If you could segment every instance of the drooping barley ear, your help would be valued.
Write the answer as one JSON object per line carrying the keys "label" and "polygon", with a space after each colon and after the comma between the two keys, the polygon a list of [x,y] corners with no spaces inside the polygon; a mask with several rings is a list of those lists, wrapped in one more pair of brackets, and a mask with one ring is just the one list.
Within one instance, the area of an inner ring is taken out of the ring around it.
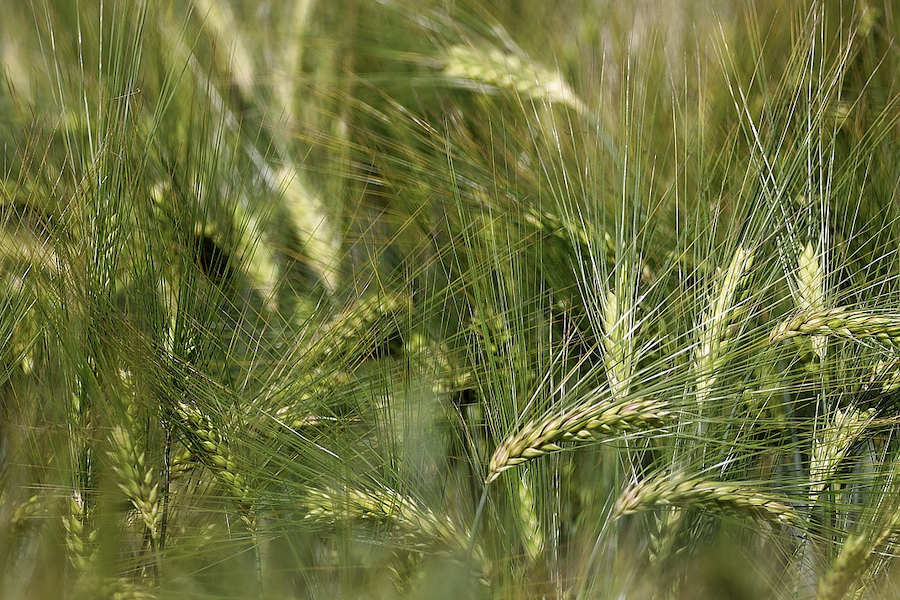
{"label": "drooping barley ear", "polygon": [[486,483],[491,483],[504,471],[540,456],[563,450],[559,443],[602,439],[616,433],[624,433],[662,427],[672,420],[667,403],[646,399],[611,401],[604,398],[577,406],[558,416],[552,416],[538,422],[532,421],[500,444],[491,458]]}
{"label": "drooping barley ear", "polygon": [[860,310],[854,310],[848,307],[809,311],[798,315],[777,325],[770,334],[769,339],[772,343],[797,336],[827,336],[831,335],[862,343],[873,342],[895,349],[900,348],[900,317],[893,315],[888,316]]}
{"label": "drooping barley ear", "polygon": [[411,365],[415,365],[414,371],[428,376],[432,381],[432,388],[435,393],[440,395],[450,393],[454,393],[473,388],[475,377],[470,364],[463,367],[456,367],[452,364],[449,350],[441,344],[434,343],[418,332],[411,332],[404,346],[404,352]]}
{"label": "drooping barley ear", "polygon": [[[436,549],[450,552],[457,556],[463,556],[468,552],[470,533],[463,527],[459,526],[447,515],[439,516],[423,505],[388,488],[365,490],[346,487],[338,488],[309,488],[302,501],[306,520],[332,525],[357,521],[372,521],[380,523],[389,523],[397,528],[399,540],[410,546],[421,550]],[[482,549],[477,543],[473,550],[472,562],[484,578],[489,576],[488,564]]]}
{"label": "drooping barley ear", "polygon": [[[304,237],[304,252],[309,265],[323,284],[333,291],[337,283],[337,259],[339,248],[339,238],[332,224],[324,200],[305,181],[302,173],[289,164],[279,166],[270,154],[263,154],[253,144],[246,144],[242,147],[257,170],[258,181],[266,185],[270,192],[281,195],[283,202],[298,233]],[[226,58],[234,86],[246,106],[255,104],[256,70],[233,15],[227,4],[208,0],[198,0],[203,7],[197,12],[206,16],[204,25],[214,32],[226,32],[231,42],[231,54]],[[242,224],[247,234],[241,241],[241,250],[249,275],[260,287],[262,293],[272,292],[280,274],[274,251],[265,243],[264,224],[254,215],[247,213],[246,218],[234,221]],[[233,129],[238,129],[240,120],[217,91],[217,86],[211,82],[191,49],[179,36],[169,35],[170,53],[179,69],[186,63],[192,67],[193,74],[209,96],[212,106],[222,114],[227,125]],[[268,302],[270,309],[275,307]]]}
{"label": "drooping barley ear", "polygon": [[[575,219],[568,215],[559,215],[532,207],[527,207],[522,218],[529,224],[537,229],[541,234],[550,238],[558,239],[564,243],[573,245],[586,255],[591,255],[596,252],[605,258],[607,264],[613,266],[616,262],[616,251],[615,242],[608,232],[603,232],[601,236],[593,224],[583,219]],[[603,251],[601,255],[597,250]],[[590,250],[595,247],[594,252]]]}
{"label": "drooping barley ear", "polygon": [[147,464],[147,451],[144,442],[138,434],[137,411],[138,407],[131,384],[131,373],[121,372],[120,376],[124,384],[122,399],[125,409],[121,423],[114,426],[108,435],[109,447],[108,454],[118,487],[123,491],[139,514],[145,528],[155,547],[159,542],[162,513],[160,494],[160,484],[153,468]]}
{"label": "drooping barley ear", "polygon": [[856,408],[850,408],[843,410],[837,410],[823,427],[817,432],[813,442],[813,449],[810,465],[810,473],[812,484],[810,491],[810,502],[815,502],[828,483],[829,478],[834,474],[849,450],[866,428],[876,416],[876,409],[860,410]]}
{"label": "drooping barley ear", "polygon": [[465,81],[482,87],[487,86],[508,90],[527,98],[566,105],[583,115],[589,114],[587,107],[561,78],[558,74],[517,56],[505,53],[496,48],[478,49],[463,45],[456,45],[449,48],[443,70],[446,77]]}
{"label": "drooping barley ear", "polygon": [[616,503],[613,513],[618,517],[652,509],[658,506],[692,507],[704,510],[721,512],[784,524],[798,524],[800,520],[794,509],[780,498],[759,492],[749,485],[732,482],[720,482],[678,475],[656,476],[639,483],[625,490]]}
{"label": "drooping barley ear", "polygon": [[349,377],[344,372],[326,373],[320,374],[308,371],[301,374],[291,385],[287,390],[279,395],[279,407],[275,413],[276,419],[285,426],[295,430],[319,426],[329,423],[333,424],[337,421],[336,417],[317,414],[311,411],[323,405],[319,399],[326,398],[336,390],[347,384]]}
{"label": "drooping barley ear", "polygon": [[732,336],[728,334],[731,326],[737,319],[736,299],[739,291],[753,262],[753,252],[738,246],[725,272],[719,273],[714,288],[697,329],[699,337],[693,359],[693,367],[696,379],[696,395],[697,403],[702,406],[708,398],[716,382],[718,374],[726,359],[726,353]]}
{"label": "drooping barley ear", "polygon": [[228,439],[221,431],[221,427],[198,408],[184,401],[175,403],[175,413],[180,421],[185,440],[193,456],[212,472],[235,501],[241,518],[250,532],[256,532],[257,518],[252,493],[230,449]]}
{"label": "drooping barley ear", "polygon": [[[806,313],[825,309],[824,283],[824,271],[821,260],[812,242],[807,242],[798,258],[798,266],[796,276],[797,296],[796,303],[799,311]],[[820,359],[824,357],[828,339],[824,336],[818,335],[811,338],[813,350]]]}

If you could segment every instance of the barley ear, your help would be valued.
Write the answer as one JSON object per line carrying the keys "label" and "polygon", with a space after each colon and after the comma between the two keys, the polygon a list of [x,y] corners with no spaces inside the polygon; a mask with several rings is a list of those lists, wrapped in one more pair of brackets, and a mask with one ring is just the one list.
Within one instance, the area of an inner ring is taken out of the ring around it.
{"label": "barley ear", "polygon": [[[423,505],[391,489],[368,490],[345,487],[341,488],[325,487],[308,489],[302,500],[306,520],[333,525],[340,522],[371,521],[382,523],[387,522],[395,526],[399,532],[399,540],[422,550],[434,548],[434,543],[457,556],[463,556],[468,552],[470,533],[456,524],[446,515],[438,515]],[[477,544],[473,549],[473,562],[484,577],[488,576],[487,562],[482,549]]]}
{"label": "barley ear", "polygon": [[130,373],[121,372],[120,376],[125,386],[123,393],[123,401],[125,408],[121,423],[114,426],[108,435],[109,447],[108,454],[118,487],[123,491],[140,515],[144,526],[154,544],[159,542],[162,513],[159,482],[153,468],[147,465],[147,448],[138,433],[137,418],[137,404],[131,384]]}
{"label": "barley ear", "polygon": [[180,420],[191,453],[198,458],[203,465],[209,468],[223,486],[235,500],[242,520],[251,532],[256,532],[257,518],[251,491],[231,451],[227,436],[221,431],[221,427],[197,407],[185,401],[177,402],[175,411]]}
{"label": "barley ear", "polygon": [[371,295],[360,300],[335,318],[313,348],[310,360],[320,361],[343,360],[356,360],[383,353],[393,338],[404,331],[402,326],[412,307],[410,298],[395,294]]}
{"label": "barley ear", "polygon": [[92,515],[81,494],[76,489],[66,503],[67,511],[63,518],[63,524],[65,532],[65,541],[68,559],[78,572],[85,572],[93,562],[97,551],[98,531],[93,525]]}
{"label": "barley ear", "polygon": [[[796,279],[798,297],[796,303],[801,312],[807,312],[825,309],[824,286],[824,271],[820,259],[812,242],[807,242],[798,258],[798,265]],[[813,350],[820,359],[824,357],[826,346],[826,337],[820,335],[811,337]]]}
{"label": "barley ear", "polygon": [[667,404],[660,401],[643,399],[614,401],[604,399],[577,406],[558,416],[551,416],[537,422],[531,421],[519,431],[506,439],[498,446],[491,458],[486,483],[490,483],[497,479],[502,472],[540,456],[563,450],[559,443],[595,440],[602,440],[612,435],[645,430],[664,426],[672,419]]}
{"label": "barley ear", "polygon": [[797,336],[827,336],[831,335],[864,344],[870,342],[895,350],[900,348],[900,319],[895,315],[882,315],[845,307],[807,311],[783,322],[774,328],[769,337],[771,343]]}
{"label": "barley ear", "polygon": [[810,473],[812,484],[810,491],[810,502],[815,502],[828,483],[828,479],[833,475],[851,447],[875,417],[875,409],[860,410],[855,408],[849,408],[844,410],[837,410],[823,427],[817,433],[813,441],[813,449],[810,465]]}
{"label": "barley ear", "polygon": [[816,590],[816,600],[841,600],[855,583],[868,558],[872,551],[872,546],[869,537],[865,535],[849,535],[844,543],[839,554],[831,564],[826,572],[819,577]]}
{"label": "barley ear", "polygon": [[817,585],[816,600],[839,600],[845,597],[847,593],[860,579],[864,575],[873,555],[895,535],[900,524],[900,515],[895,506],[887,521],[874,530],[857,532],[847,536],[838,555],[820,577]]}
{"label": "barley ear", "polygon": [[627,396],[633,375],[635,358],[634,353],[635,327],[634,282],[630,280],[635,269],[628,263],[616,265],[616,290],[610,290],[605,296],[602,314],[604,355],[604,364],[613,398],[619,399]]}
{"label": "barley ear", "polygon": [[696,396],[698,404],[703,405],[709,396],[723,365],[730,340],[729,329],[736,319],[738,293],[753,262],[752,251],[739,247],[735,250],[727,269],[723,272],[719,273],[706,309],[702,315],[702,320],[697,329],[699,339],[693,358],[693,367],[696,377]]}
{"label": "barley ear", "polygon": [[522,472],[520,477],[516,479],[518,501],[517,505],[520,525],[522,529],[522,537],[527,557],[530,563],[537,561],[544,549],[545,543],[544,531],[537,513],[533,483],[533,478],[529,472]]}
{"label": "barley ear", "polygon": [[536,64],[514,55],[505,53],[496,48],[484,49],[476,49],[463,45],[456,45],[449,48],[442,73],[449,78],[467,81],[482,86],[490,86],[511,91],[528,98],[566,105],[581,114],[589,114],[587,107],[558,75]]}
{"label": "barley ear", "polygon": [[616,503],[613,512],[618,517],[652,509],[657,506],[691,507],[784,524],[796,524],[801,521],[793,508],[779,498],[759,492],[748,484],[732,482],[727,483],[677,475],[669,475],[652,478],[634,485],[623,492]]}

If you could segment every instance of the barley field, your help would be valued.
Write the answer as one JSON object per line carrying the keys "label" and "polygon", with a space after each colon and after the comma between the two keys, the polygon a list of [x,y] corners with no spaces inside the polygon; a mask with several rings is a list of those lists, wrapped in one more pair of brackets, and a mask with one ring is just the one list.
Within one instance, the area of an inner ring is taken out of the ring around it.
{"label": "barley field", "polygon": [[900,590],[900,283],[900,18],[890,1],[564,0],[77,0],[11,0],[0,12],[0,599],[449,599],[894,599]]}

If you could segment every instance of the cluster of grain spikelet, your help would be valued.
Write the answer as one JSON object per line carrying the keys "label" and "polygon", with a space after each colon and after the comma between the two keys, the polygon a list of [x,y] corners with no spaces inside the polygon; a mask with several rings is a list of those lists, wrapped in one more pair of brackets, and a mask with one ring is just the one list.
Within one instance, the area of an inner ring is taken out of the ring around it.
{"label": "cluster of grain spikelet", "polygon": [[885,545],[895,536],[900,525],[900,513],[895,513],[884,523],[880,527],[851,534],[846,537],[840,551],[829,567],[819,578],[816,593],[816,600],[839,600],[846,597],[847,592],[857,583],[866,570],[876,552]]}
{"label": "cluster of grain spikelet", "polygon": [[406,296],[394,294],[380,294],[363,298],[331,322],[323,335],[316,343],[310,359],[318,361],[343,360],[352,357],[356,359],[365,358],[370,354],[378,351],[399,329],[411,308],[411,300]]}
{"label": "cluster of grain spikelet", "polygon": [[517,503],[519,522],[522,529],[526,556],[530,562],[534,563],[539,557],[545,546],[546,541],[543,528],[537,512],[533,479],[530,472],[521,472],[521,477],[517,478]]}
{"label": "cluster of grain spikelet", "polygon": [[79,572],[85,572],[93,562],[97,553],[98,535],[100,531],[93,526],[92,511],[81,494],[76,490],[69,498],[67,504],[68,511],[63,517],[67,555],[70,562]]}
{"label": "cluster of grain spikelet", "polygon": [[856,310],[846,307],[839,307],[831,309],[822,309],[803,312],[777,325],[769,335],[770,343],[798,336],[836,336],[861,343],[874,342],[892,348],[900,347],[900,319],[892,315],[883,315],[861,310]]}
{"label": "cluster of grain spikelet", "polygon": [[82,377],[76,377],[74,390],[70,395],[68,414],[70,433],[69,438],[70,452],[78,465],[86,465],[74,474],[71,494],[63,511],[63,522],[68,560],[78,571],[84,572],[93,562],[97,552],[99,531],[94,526],[94,505],[85,482],[90,478],[89,458],[91,450],[87,432],[91,421],[90,406],[86,399],[86,385]]}
{"label": "cluster of grain spikelet", "polygon": [[235,500],[240,511],[241,518],[252,533],[256,528],[256,515],[253,505],[252,494],[230,448],[229,440],[218,425],[206,414],[197,407],[185,401],[175,403],[175,412],[180,421],[186,436],[186,442],[193,455],[199,459],[201,463],[212,471],[218,480]]}
{"label": "cluster of grain spikelet", "polygon": [[726,270],[720,274],[698,328],[699,339],[694,355],[693,366],[696,377],[696,396],[698,404],[702,406],[709,397],[725,359],[728,346],[732,337],[729,333],[729,328],[736,320],[736,303],[738,293],[753,262],[753,252],[739,246],[735,251]]}
{"label": "cluster of grain spikelet", "polygon": [[[797,298],[796,303],[801,312],[807,313],[813,311],[825,309],[824,284],[824,268],[814,245],[809,241],[804,247],[798,258],[798,267],[796,276]],[[820,335],[811,336],[811,339],[814,353],[821,359],[825,356],[827,337]]]}
{"label": "cluster of grain spikelet", "polygon": [[604,354],[603,358],[612,397],[618,399],[628,397],[634,372],[635,356],[635,317],[636,309],[634,300],[636,283],[633,279],[635,271],[630,264],[620,264],[615,268],[616,289],[606,292],[602,313]]}
{"label": "cluster of grain spikelet", "polygon": [[810,463],[810,476],[813,484],[810,491],[810,499],[814,503],[827,484],[829,477],[833,475],[854,443],[875,417],[875,409],[862,410],[855,408],[835,411],[830,420],[815,437],[813,443],[813,450]]}
{"label": "cluster of grain spikelet", "polygon": [[495,451],[490,461],[487,483],[494,481],[506,470],[543,455],[562,450],[560,443],[590,439],[601,439],[612,434],[638,431],[665,426],[670,420],[671,414],[667,403],[651,399],[643,399],[611,401],[606,398],[600,398],[569,409],[557,416],[551,416],[539,421],[532,421],[501,443]]}
{"label": "cluster of grain spikelet", "polygon": [[[388,488],[366,489],[324,487],[308,489],[302,500],[306,520],[334,525],[341,522],[366,521],[389,523],[398,529],[403,542],[421,550],[434,549],[446,551],[457,557],[465,556],[468,551],[470,534],[455,523],[446,515],[440,516],[414,500]],[[485,577],[488,564],[480,547],[476,545],[473,549],[473,563]]]}
{"label": "cluster of grain spikelet", "polygon": [[800,522],[799,517],[791,506],[781,499],[756,491],[752,486],[734,482],[719,482],[701,478],[678,475],[662,475],[638,483],[625,490],[615,504],[614,515],[622,516],[652,509],[657,506],[671,506],[692,507],[704,510],[722,512],[785,524],[796,524]]}
{"label": "cluster of grain spikelet", "polygon": [[142,440],[137,435],[137,405],[133,391],[130,387],[130,374],[126,372],[120,373],[126,388],[122,396],[125,407],[123,422],[114,426],[108,436],[110,448],[108,452],[111,462],[111,469],[116,478],[116,484],[126,495],[139,514],[146,530],[154,544],[159,542],[162,515],[159,483],[153,467],[147,465],[147,453]]}
{"label": "cluster of grain spikelet", "polygon": [[108,577],[88,576],[80,579],[75,587],[74,598],[99,598],[111,600],[153,600],[157,596],[148,590],[124,577]]}
{"label": "cluster of grain spikelet", "polygon": [[578,112],[584,114],[588,112],[584,104],[564,81],[556,74],[536,64],[495,48],[479,50],[463,45],[456,45],[449,48],[443,72],[449,78],[465,80],[483,86],[491,86],[516,92],[522,96],[534,99],[541,99],[569,106]]}

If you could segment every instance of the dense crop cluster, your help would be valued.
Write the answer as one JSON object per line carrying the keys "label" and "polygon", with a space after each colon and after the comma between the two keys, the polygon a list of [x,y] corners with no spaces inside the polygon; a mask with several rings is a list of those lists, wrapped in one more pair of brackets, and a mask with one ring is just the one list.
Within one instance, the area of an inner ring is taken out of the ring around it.
{"label": "dense crop cluster", "polygon": [[90,0],[3,3],[0,17],[0,598],[307,598],[896,598],[897,594],[900,354],[900,92],[899,15],[886,3],[513,1]]}

